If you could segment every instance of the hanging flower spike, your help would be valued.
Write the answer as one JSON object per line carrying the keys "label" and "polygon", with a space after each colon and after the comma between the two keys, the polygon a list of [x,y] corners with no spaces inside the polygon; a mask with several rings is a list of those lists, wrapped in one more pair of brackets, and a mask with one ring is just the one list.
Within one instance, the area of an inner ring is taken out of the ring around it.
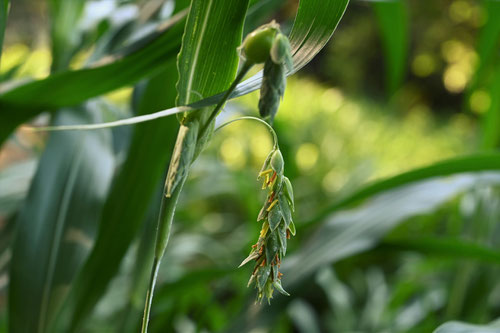
{"label": "hanging flower spike", "polygon": [[281,279],[283,275],[279,271],[282,258],[286,255],[287,240],[291,234],[295,234],[291,213],[293,209],[293,193],[290,181],[283,175],[284,169],[283,157],[279,149],[276,145],[266,159],[258,176],[258,180],[262,178],[263,184],[262,189],[268,190],[266,200],[260,212],[257,220],[262,221],[262,226],[258,241],[254,244],[248,257],[241,263],[240,267],[251,261],[255,261],[255,265],[251,276],[248,285],[255,284],[258,291],[257,300],[261,301],[265,297],[269,303],[275,289],[285,295],[290,296],[283,288],[281,284]]}

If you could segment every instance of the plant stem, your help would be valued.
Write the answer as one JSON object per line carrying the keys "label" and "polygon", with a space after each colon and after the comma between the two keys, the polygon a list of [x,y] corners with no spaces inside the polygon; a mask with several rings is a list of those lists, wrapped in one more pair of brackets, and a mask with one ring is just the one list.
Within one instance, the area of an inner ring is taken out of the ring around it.
{"label": "plant stem", "polygon": [[229,88],[214,109],[201,130],[198,137],[203,137],[208,128],[218,114],[220,110],[237,86],[248,72],[253,65],[245,62],[242,67],[237,76]]}
{"label": "plant stem", "polygon": [[157,277],[161,262],[163,256],[169,239],[171,227],[178,200],[187,176],[186,176],[176,188],[169,198],[162,194],[162,199],[158,221],[156,238],[155,251],[148,289],[146,297],[141,333],[145,333],[147,332],[153,295]]}
{"label": "plant stem", "polygon": [[[165,194],[163,194],[158,221],[156,239],[155,252],[145,304],[141,333],[147,333],[151,307],[157,276],[161,262],[163,256],[168,243],[172,223],[178,200],[184,184],[187,178],[187,173],[168,198]],[[245,62],[232,84],[220,100],[199,132],[198,137],[202,137],[208,129],[210,125],[218,114],[224,104],[252,66],[252,65]]]}
{"label": "plant stem", "polygon": [[214,130],[217,131],[231,124],[232,123],[243,120],[251,120],[259,122],[265,125],[271,134],[273,138],[273,149],[276,149],[278,146],[278,139],[275,131],[271,125],[270,125],[265,121],[259,118],[251,116],[244,116],[229,121],[221,125],[217,128]]}

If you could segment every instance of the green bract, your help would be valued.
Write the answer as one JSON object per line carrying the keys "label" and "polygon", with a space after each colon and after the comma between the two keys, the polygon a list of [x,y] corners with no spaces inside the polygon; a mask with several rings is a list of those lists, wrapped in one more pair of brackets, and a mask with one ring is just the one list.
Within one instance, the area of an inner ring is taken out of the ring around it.
{"label": "green bract", "polygon": [[270,161],[271,168],[279,175],[281,175],[283,174],[284,164],[283,157],[280,150],[278,148],[273,154]]}
{"label": "green bract", "polygon": [[274,63],[280,65],[282,64],[286,65],[287,69],[291,71],[293,68],[293,64],[291,52],[291,47],[289,41],[287,37],[281,33],[279,33],[274,40],[271,48],[270,53],[271,58]]}
{"label": "green bract", "polygon": [[270,23],[259,28],[248,35],[245,39],[242,45],[242,51],[244,56],[246,60],[249,64],[257,64],[265,62],[269,58],[271,49],[276,35],[279,30],[279,25],[273,21]]}

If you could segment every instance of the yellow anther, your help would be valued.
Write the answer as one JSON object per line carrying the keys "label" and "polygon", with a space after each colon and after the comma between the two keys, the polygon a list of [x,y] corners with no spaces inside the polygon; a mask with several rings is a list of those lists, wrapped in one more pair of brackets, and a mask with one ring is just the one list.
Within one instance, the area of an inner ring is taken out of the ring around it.
{"label": "yellow anther", "polygon": [[262,228],[261,230],[260,237],[265,237],[265,235],[266,235],[269,228],[269,224],[267,223],[265,223]]}
{"label": "yellow anther", "polygon": [[259,177],[266,175],[267,175],[273,171],[272,169],[268,169],[268,170],[263,171],[259,173]]}
{"label": "yellow anther", "polygon": [[268,213],[278,202],[277,198],[276,201],[275,199],[267,209]]}

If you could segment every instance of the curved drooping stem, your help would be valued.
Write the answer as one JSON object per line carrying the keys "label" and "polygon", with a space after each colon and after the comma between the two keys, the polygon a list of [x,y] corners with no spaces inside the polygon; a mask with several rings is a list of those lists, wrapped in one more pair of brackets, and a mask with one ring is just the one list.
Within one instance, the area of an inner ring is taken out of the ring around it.
{"label": "curved drooping stem", "polygon": [[272,134],[273,140],[273,149],[276,149],[278,146],[278,140],[277,135],[275,131],[271,125],[270,125],[265,121],[259,118],[251,116],[244,116],[229,121],[216,128],[215,131],[221,130],[223,128],[231,124],[232,123],[242,120],[251,120],[259,122],[265,125],[270,133]]}

